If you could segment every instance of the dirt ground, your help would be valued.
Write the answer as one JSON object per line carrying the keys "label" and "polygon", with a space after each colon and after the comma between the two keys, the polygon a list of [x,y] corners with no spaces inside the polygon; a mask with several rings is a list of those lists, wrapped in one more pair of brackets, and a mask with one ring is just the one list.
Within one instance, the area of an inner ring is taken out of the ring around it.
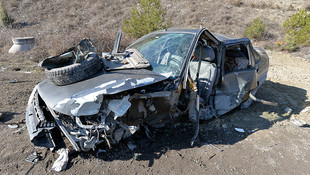
{"label": "dirt ground", "polygon": [[[289,54],[269,51],[270,61],[269,78],[257,93],[257,98],[278,102],[279,107],[267,106],[256,102],[249,108],[245,110],[237,109],[224,116],[207,122],[203,122],[198,140],[194,146],[190,147],[190,140],[194,132],[193,126],[183,125],[156,131],[156,141],[152,142],[142,133],[131,139],[123,142],[105,154],[97,156],[94,152],[88,153],[71,153],[68,168],[62,173],[69,174],[198,174],[202,173],[217,174],[309,174],[310,170],[309,164],[310,160],[310,98],[310,61],[299,57],[294,57]],[[50,170],[53,163],[57,158],[58,154],[47,149],[41,148],[34,148],[30,142],[24,122],[26,104],[29,96],[35,84],[46,77],[35,65],[25,67],[22,63],[8,64],[1,62],[0,79],[0,92],[1,96],[0,105],[1,118],[0,133],[0,174],[54,174]],[[25,162],[25,158],[35,151],[40,153],[41,158],[37,164]],[[307,123],[302,127],[298,127],[293,123],[297,118]],[[130,141],[138,147],[133,151],[129,150],[126,145]],[[7,126],[11,123],[20,123],[18,128],[12,129]],[[235,128],[245,129],[244,133],[236,132]],[[284,112],[287,107],[292,109],[291,113]],[[11,80],[16,80],[16,83],[10,83]]]}

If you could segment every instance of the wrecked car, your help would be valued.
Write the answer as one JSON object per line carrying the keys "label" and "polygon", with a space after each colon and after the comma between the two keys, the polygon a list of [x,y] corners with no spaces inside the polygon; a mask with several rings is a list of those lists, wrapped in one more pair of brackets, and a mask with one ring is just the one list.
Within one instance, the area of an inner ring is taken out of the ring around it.
{"label": "wrecked car", "polygon": [[[196,132],[191,141],[192,145],[199,132],[199,120],[207,120],[224,114],[239,106],[243,108],[249,107],[253,100],[260,100],[255,97],[256,90],[266,81],[269,64],[269,60],[265,51],[259,48],[253,47],[249,39],[245,38],[238,39],[213,33],[206,29],[167,29],[145,35],[126,48],[122,53],[118,49],[121,37],[121,32],[117,38],[112,52],[103,52],[100,61],[101,68],[87,78],[73,82],[68,82],[64,85],[57,85],[48,78],[37,84],[30,96],[27,108],[26,117],[27,127],[31,142],[35,145],[50,148],[55,148],[59,139],[59,130],[67,138],[76,151],[83,151],[94,150],[99,145],[110,147],[131,136],[143,127],[147,133],[149,127],[158,128],[180,121],[180,118],[185,118],[196,127]],[[61,56],[66,58],[66,52]],[[67,52],[75,51],[72,49]]]}

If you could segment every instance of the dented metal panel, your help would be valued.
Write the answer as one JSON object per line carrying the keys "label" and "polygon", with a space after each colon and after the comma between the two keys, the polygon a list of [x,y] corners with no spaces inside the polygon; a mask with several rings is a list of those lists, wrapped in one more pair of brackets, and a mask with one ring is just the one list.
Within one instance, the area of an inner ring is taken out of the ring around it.
{"label": "dented metal panel", "polygon": [[223,77],[221,87],[216,90],[215,101],[215,110],[216,108],[218,115],[222,115],[236,107],[240,104],[243,100],[244,95],[250,91],[250,90],[255,89],[257,85],[256,78],[256,74],[255,70],[251,69],[253,70],[245,70],[232,72],[227,74]]}
{"label": "dented metal panel", "polygon": [[86,115],[92,115],[98,113],[101,103],[103,99],[103,95],[110,95],[122,92],[128,90],[145,86],[159,82],[168,78],[161,75],[145,69],[139,69],[137,70],[123,70],[115,71],[104,73],[102,72],[96,76],[87,80],[65,86],[56,86],[48,80],[41,81],[38,86],[38,90],[42,98],[46,103],[50,107],[55,110],[64,114],[77,116]]}

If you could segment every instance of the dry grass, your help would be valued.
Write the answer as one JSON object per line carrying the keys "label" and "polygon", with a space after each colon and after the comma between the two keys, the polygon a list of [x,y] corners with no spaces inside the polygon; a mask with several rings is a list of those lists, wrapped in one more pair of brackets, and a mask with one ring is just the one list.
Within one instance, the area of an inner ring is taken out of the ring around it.
{"label": "dry grass", "polygon": [[[1,60],[13,59],[11,58],[22,56],[37,62],[46,57],[61,53],[64,50],[77,44],[82,38],[92,38],[97,39],[99,44],[98,47],[99,51],[111,51],[116,34],[122,23],[122,20],[126,12],[131,6],[132,0],[124,2],[119,0],[105,0],[83,1],[74,0],[69,3],[65,1],[31,0],[23,0],[19,1],[15,0],[4,2],[4,5],[16,20],[15,26],[11,29],[0,26],[0,48]],[[7,53],[12,44],[11,38],[16,37],[24,37],[26,36],[31,36],[35,38],[36,42],[34,49],[26,53],[11,55]],[[131,40],[126,36],[122,41],[123,41],[122,45],[128,45]],[[118,8],[121,3],[122,8]]]}
{"label": "dry grass", "polygon": [[[94,0],[90,1],[82,0],[63,1],[59,0],[52,1],[46,0],[11,0],[3,2],[4,5],[16,21],[12,29],[0,27],[0,60],[6,60],[15,58],[21,60],[26,59],[30,59],[37,62],[46,57],[61,53],[64,50],[77,44],[82,38],[94,38],[98,40],[98,51],[111,51],[116,33],[121,27],[124,18],[128,16],[132,5],[137,0]],[[199,28],[200,26],[208,28],[213,32],[225,34],[235,37],[242,37],[246,27],[253,19],[263,16],[267,26],[268,32],[273,36],[262,42],[257,44],[266,45],[266,43],[274,42],[281,39],[283,33],[279,27],[282,23],[293,11],[283,13],[284,6],[287,11],[287,6],[282,5],[280,11],[277,6],[278,2],[273,4],[266,4],[261,0],[256,3],[254,1],[236,0],[229,0],[208,2],[201,0],[190,1],[186,0],[161,0],[163,7],[167,9],[167,19],[173,21],[173,27],[186,28]],[[30,35],[36,39],[36,45],[33,50],[26,53],[12,55],[7,53],[12,44],[11,37],[25,37]],[[125,36],[120,44],[122,48],[126,47],[133,40]]]}

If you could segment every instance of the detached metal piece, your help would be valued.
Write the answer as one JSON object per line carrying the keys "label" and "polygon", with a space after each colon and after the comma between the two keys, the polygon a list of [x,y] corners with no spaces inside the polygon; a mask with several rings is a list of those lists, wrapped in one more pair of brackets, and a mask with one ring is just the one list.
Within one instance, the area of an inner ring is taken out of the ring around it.
{"label": "detached metal piece", "polygon": [[38,162],[40,157],[39,156],[37,153],[38,152],[34,152],[26,158],[25,161],[28,162],[35,164]]}
{"label": "detached metal piece", "polygon": [[68,132],[65,128],[62,123],[59,119],[59,117],[52,109],[48,107],[49,109],[49,110],[54,118],[58,126],[67,138],[72,145],[76,151],[80,151],[80,148],[79,147]]}
{"label": "detached metal piece", "polygon": [[253,100],[259,102],[266,105],[274,106],[278,106],[278,103],[274,102],[266,101],[267,100],[262,100],[257,98],[253,95],[252,94],[251,92],[249,95],[249,97]]}

